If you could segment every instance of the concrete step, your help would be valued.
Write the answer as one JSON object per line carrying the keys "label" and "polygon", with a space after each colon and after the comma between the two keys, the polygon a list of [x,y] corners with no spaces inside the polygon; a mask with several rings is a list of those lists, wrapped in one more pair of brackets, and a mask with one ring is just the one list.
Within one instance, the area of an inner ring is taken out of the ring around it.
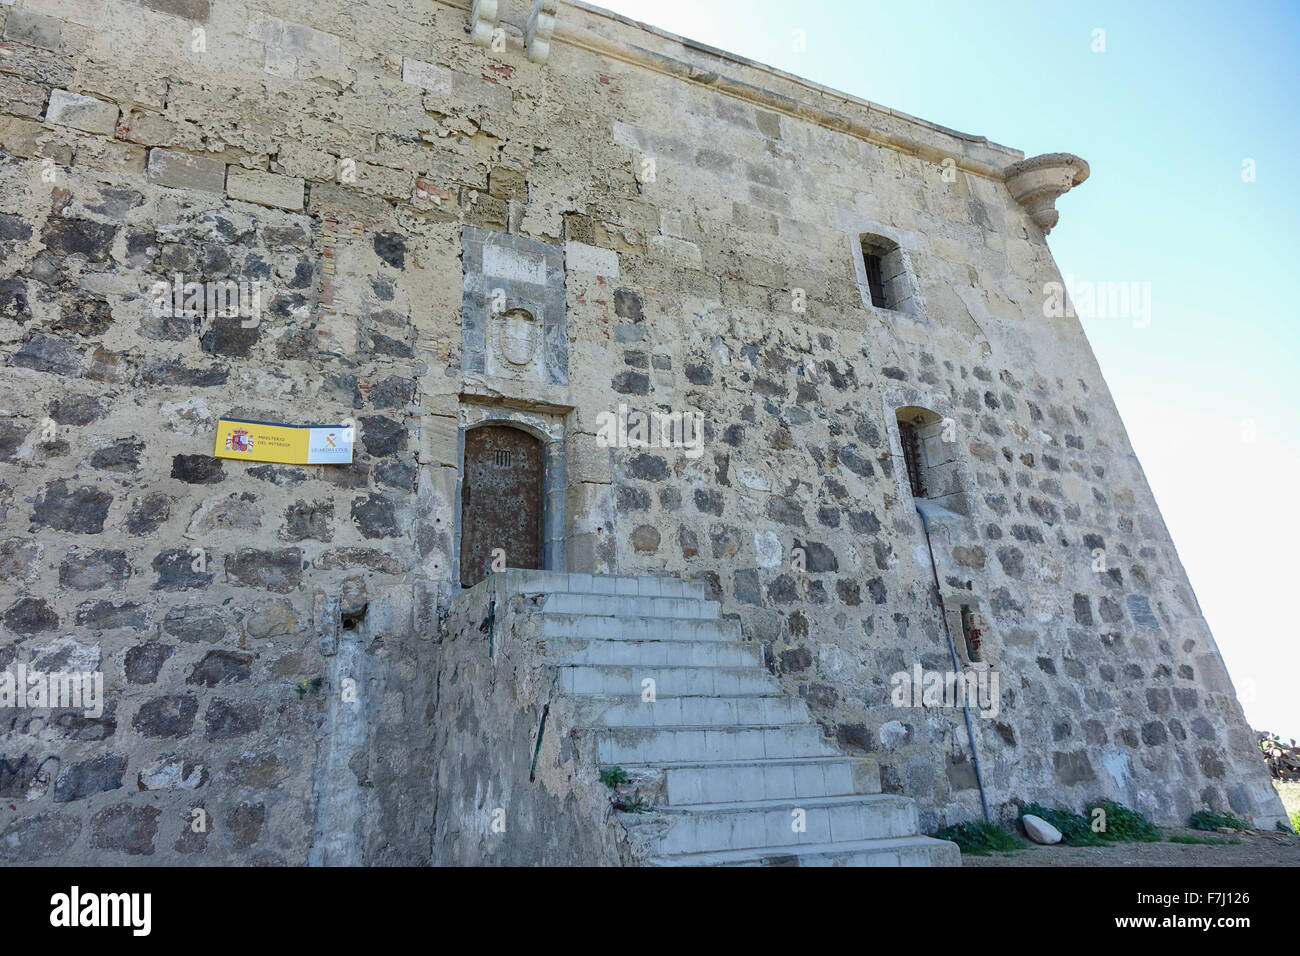
{"label": "concrete step", "polygon": [[544,611],[541,617],[543,637],[566,637],[611,640],[672,640],[741,642],[742,636],[739,621],[733,620],[689,618],[615,618]]}
{"label": "concrete step", "polygon": [[652,727],[675,726],[724,727],[810,723],[811,719],[804,701],[782,694],[767,696],[714,697],[708,696],[662,697],[653,702],[642,701],[639,696],[606,698],[606,708],[592,723],[613,727]]}
{"label": "concrete step", "polygon": [[752,643],[711,641],[661,641],[595,640],[571,638],[546,638],[546,655],[564,664],[609,666],[708,667],[752,667],[761,669],[763,664],[761,648]]}
{"label": "concrete step", "polygon": [[663,866],[844,866],[867,867],[930,866],[961,866],[960,852],[956,844],[923,836],[910,836],[898,838],[792,846],[775,846],[671,855],[652,860],[651,864]]}
{"label": "concrete step", "polygon": [[[855,795],[792,800],[753,801],[689,806],[663,812],[664,818],[678,817],[656,840],[656,856],[753,848],[835,844],[918,836],[918,816],[913,801],[893,795]],[[795,824],[801,818],[806,829],[796,831]]]}
{"label": "concrete step", "polygon": [[820,727],[814,724],[793,724],[765,727],[737,727],[710,729],[694,727],[602,728],[591,731],[597,735],[598,757],[602,765],[644,765],[668,762],[729,760],[783,759],[832,755],[837,753],[822,741]]}
{"label": "concrete step", "polygon": [[648,596],[623,596],[589,593],[553,592],[546,597],[543,609],[549,612],[607,617],[680,618],[703,620],[718,619],[720,611],[720,604],[698,598]]}
{"label": "concrete step", "polygon": [[564,694],[610,696],[641,695],[646,688],[644,681],[652,679],[656,698],[691,696],[769,696],[780,691],[780,687],[764,669],[753,667],[669,667],[579,665],[561,667],[559,688]]}
{"label": "concrete step", "polygon": [[747,800],[776,800],[876,794],[880,792],[879,764],[874,760],[834,756],[785,760],[721,761],[665,768],[668,806],[677,807],[690,805],[741,802]]}
{"label": "concrete step", "polygon": [[567,593],[704,599],[706,586],[701,582],[688,582],[671,575],[650,575],[630,576],[515,569],[497,573],[502,587],[507,593]]}
{"label": "concrete step", "polygon": [[[525,602],[534,616],[531,633],[559,669],[559,691],[570,698],[572,724],[593,741],[601,767],[621,766],[627,773],[617,792],[657,809],[648,813],[621,813],[623,826],[641,831],[637,845],[649,847],[656,865],[768,865],[833,866],[961,865],[956,845],[919,836],[916,804],[901,796],[880,794],[879,765],[873,760],[848,757],[824,740],[804,701],[789,695],[764,667],[762,645],[743,640],[738,621],[720,619],[720,604],[706,599],[704,584],[663,576],[609,576],[514,570],[492,577],[497,601],[516,593],[546,595],[540,602]],[[642,700],[652,681],[655,700]]]}

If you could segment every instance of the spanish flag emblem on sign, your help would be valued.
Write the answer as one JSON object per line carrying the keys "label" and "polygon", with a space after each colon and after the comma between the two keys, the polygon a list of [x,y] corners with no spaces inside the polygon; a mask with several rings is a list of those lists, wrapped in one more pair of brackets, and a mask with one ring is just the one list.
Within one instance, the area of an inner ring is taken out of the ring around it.
{"label": "spanish flag emblem on sign", "polygon": [[221,418],[218,423],[214,452],[214,457],[286,464],[347,464],[353,461],[354,426],[350,425],[291,425]]}

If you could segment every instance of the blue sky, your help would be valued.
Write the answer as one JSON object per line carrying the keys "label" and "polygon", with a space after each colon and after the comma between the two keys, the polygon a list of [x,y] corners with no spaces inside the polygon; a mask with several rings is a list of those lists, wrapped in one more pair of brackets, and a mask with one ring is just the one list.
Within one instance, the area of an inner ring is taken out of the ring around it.
{"label": "blue sky", "polygon": [[[1130,319],[1085,319],[1083,323],[1253,727],[1300,738],[1300,628],[1290,604],[1300,525],[1291,491],[1300,483],[1300,333],[1296,319],[1300,294],[1285,277],[1300,277],[1300,193],[1294,181],[1300,150],[1298,114],[1300,3],[1126,3],[966,2],[864,2],[860,0],[602,0],[608,9],[937,123],[1035,154],[1060,151],[1076,152],[1091,164],[1091,179],[1060,200],[1061,222],[1048,241],[1062,273],[1088,281],[1151,282],[1152,312],[1149,326],[1136,328]],[[1255,181],[1243,182],[1243,161],[1254,160]],[[1104,30],[1105,52],[1093,52],[1096,29]],[[806,50],[795,51],[794,30],[804,30]]]}

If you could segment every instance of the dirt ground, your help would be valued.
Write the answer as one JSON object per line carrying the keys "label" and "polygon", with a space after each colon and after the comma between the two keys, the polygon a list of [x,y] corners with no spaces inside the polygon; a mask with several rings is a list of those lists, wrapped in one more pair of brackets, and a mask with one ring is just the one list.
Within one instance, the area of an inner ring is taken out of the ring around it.
{"label": "dirt ground", "polygon": [[[1300,836],[1265,831],[1226,833],[1209,833],[1189,829],[1161,828],[1165,839],[1159,843],[1125,843],[1101,847],[1032,846],[1025,850],[996,854],[986,857],[962,855],[962,867],[1151,867],[1176,866],[1212,867],[1219,866],[1300,866]],[[1178,834],[1239,841],[1238,845],[1213,846],[1170,843],[1167,838]]]}
{"label": "dirt ground", "polygon": [[[996,853],[986,857],[962,855],[963,867],[1068,867],[1257,866],[1261,867],[1300,866],[1300,836],[1278,831],[1230,832],[1209,832],[1178,828],[1161,828],[1163,839],[1160,843],[1124,843],[1100,847],[1041,846],[1031,843],[1028,849],[1004,853]],[[1283,802],[1288,818],[1300,812],[1300,782],[1283,782],[1275,779],[1274,784]],[[1183,835],[1229,841],[1228,845],[1185,844],[1168,842],[1171,836]]]}

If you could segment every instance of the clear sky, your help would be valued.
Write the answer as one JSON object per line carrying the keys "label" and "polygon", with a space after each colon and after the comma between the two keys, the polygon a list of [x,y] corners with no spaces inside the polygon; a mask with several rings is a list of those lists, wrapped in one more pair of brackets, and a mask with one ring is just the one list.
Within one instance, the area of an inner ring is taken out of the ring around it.
{"label": "clear sky", "polygon": [[[1082,321],[1253,727],[1300,739],[1300,632],[1294,598],[1300,525],[1294,493],[1300,485],[1300,333],[1297,327],[1300,238],[1300,107],[1300,2],[1090,2],[1084,6],[1065,2],[801,0],[601,0],[608,9],[934,122],[1034,154],[1071,151],[1090,161],[1092,178],[1058,202],[1062,220],[1048,240],[1062,274],[1086,281],[1151,283],[1150,324],[1136,328],[1131,318]],[[1242,179],[1245,160],[1254,162],[1254,182]],[[1097,30],[1104,30],[1104,52],[1094,52]],[[803,31],[805,50],[796,50],[795,30]]]}

